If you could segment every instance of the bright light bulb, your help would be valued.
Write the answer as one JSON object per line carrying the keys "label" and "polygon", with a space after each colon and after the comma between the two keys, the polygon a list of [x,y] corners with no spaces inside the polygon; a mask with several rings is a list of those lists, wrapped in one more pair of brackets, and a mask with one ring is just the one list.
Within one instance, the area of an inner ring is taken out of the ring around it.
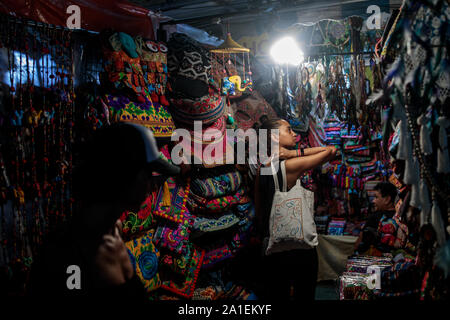
{"label": "bright light bulb", "polygon": [[303,60],[303,52],[298,47],[294,39],[290,37],[284,37],[276,42],[271,48],[270,53],[274,60],[278,63],[282,64],[286,64],[299,65]]}

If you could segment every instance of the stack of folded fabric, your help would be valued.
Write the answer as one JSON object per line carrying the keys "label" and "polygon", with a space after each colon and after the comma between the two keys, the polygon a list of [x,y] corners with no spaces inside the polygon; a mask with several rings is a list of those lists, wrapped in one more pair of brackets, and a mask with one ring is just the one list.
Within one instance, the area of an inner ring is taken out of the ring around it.
{"label": "stack of folded fabric", "polygon": [[[341,155],[324,167],[323,171],[327,173],[331,185],[333,190],[331,193],[332,197],[337,203],[343,202],[344,206],[344,214],[347,216],[353,216],[352,220],[362,220],[366,218],[364,215],[368,211],[369,203],[364,185],[372,180],[378,181],[380,177],[388,175],[388,171],[379,160],[381,158],[379,153],[380,141],[381,137],[380,133],[367,126],[358,127],[354,125],[350,126],[342,122],[332,113],[326,119],[324,123],[324,128],[327,138],[326,143],[337,147]],[[359,228],[353,229],[357,234]]]}
{"label": "stack of folded fabric", "polygon": [[334,218],[329,222],[328,227],[328,235],[343,235],[346,222],[344,218]]}
{"label": "stack of folded fabric", "polygon": [[333,112],[325,121],[324,128],[325,132],[326,140],[326,145],[333,145],[339,148],[340,148],[341,142],[341,130],[343,126],[342,124],[337,118]]}
{"label": "stack of folded fabric", "polygon": [[384,256],[380,257],[372,256],[351,256],[347,261],[345,272],[339,277],[340,293],[340,300],[369,300],[373,299],[375,290],[369,289],[367,285],[371,273],[369,273],[369,267],[379,269],[381,276],[385,270],[389,270],[392,265],[392,256]]}
{"label": "stack of folded fabric", "polygon": [[194,216],[194,223],[192,229],[192,238],[195,243],[206,250],[205,256],[203,262],[203,269],[209,269],[218,263],[233,257],[240,248],[246,244],[254,216],[254,207],[248,196],[246,188],[243,180],[242,174],[231,166],[223,166],[214,168],[206,169],[196,174],[196,178],[192,180],[192,185],[188,199],[188,206]]}
{"label": "stack of folded fabric", "polygon": [[[211,65],[209,52],[194,40],[183,34],[173,33],[168,43],[168,53],[169,89],[167,93],[169,108],[177,128],[187,129],[192,139],[182,139],[178,142],[184,151],[184,156],[193,162],[188,182],[171,178],[166,181],[157,194],[151,199],[153,212],[156,222],[153,241],[159,253],[160,299],[191,299],[212,299],[215,295],[212,284],[204,283],[197,289],[198,278],[204,273],[222,267],[217,263],[229,260],[246,244],[254,216],[253,205],[248,196],[242,174],[237,170],[235,165],[226,165],[223,161],[230,150],[226,137],[225,101],[212,85],[211,76]],[[204,157],[208,150],[213,150],[209,155],[218,162]],[[196,121],[202,126],[201,130],[195,130]],[[200,144],[201,148],[194,147],[195,142]]]}

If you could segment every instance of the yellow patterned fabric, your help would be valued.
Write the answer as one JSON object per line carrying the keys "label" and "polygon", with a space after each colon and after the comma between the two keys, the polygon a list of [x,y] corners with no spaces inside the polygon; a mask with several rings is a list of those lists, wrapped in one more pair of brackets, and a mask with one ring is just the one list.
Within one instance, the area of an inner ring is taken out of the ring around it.
{"label": "yellow patterned fabric", "polygon": [[143,96],[145,101],[143,102],[132,101],[127,97],[123,95],[105,95],[105,104],[109,107],[111,120],[114,121],[124,121],[136,123],[145,126],[152,130],[155,137],[170,137],[175,127],[171,115],[167,110],[165,106],[156,103],[152,103],[152,100],[147,93]]}
{"label": "yellow patterned fabric", "polygon": [[158,271],[158,265],[159,253],[156,249],[152,241],[154,230],[151,230],[143,236],[134,239],[125,243],[131,261],[136,274],[140,279],[148,293],[157,289],[161,286],[161,282]]}

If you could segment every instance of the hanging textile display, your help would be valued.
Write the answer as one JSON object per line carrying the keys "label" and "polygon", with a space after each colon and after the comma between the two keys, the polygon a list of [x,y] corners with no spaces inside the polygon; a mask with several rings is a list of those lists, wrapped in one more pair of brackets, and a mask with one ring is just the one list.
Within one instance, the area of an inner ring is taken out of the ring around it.
{"label": "hanging textile display", "polygon": [[[434,299],[448,291],[448,284],[443,277],[444,270],[433,263],[433,259],[440,260],[436,253],[436,248],[445,249],[448,233],[447,227],[450,222],[448,210],[450,204],[448,170],[447,128],[449,87],[448,70],[449,57],[448,51],[449,36],[448,32],[449,8],[447,1],[422,2],[410,0],[405,0],[393,22],[382,47],[380,67],[386,72],[381,86],[383,93],[374,98],[374,106],[383,106],[389,111],[383,120],[385,125],[383,142],[391,135],[393,151],[391,155],[400,163],[404,163],[398,175],[411,191],[409,206],[416,215],[420,232],[418,242],[416,264],[419,268],[422,279],[420,293],[421,299]],[[392,135],[389,129],[393,127],[397,128]]]}
{"label": "hanging textile display", "polygon": [[[424,190],[426,184],[432,199],[442,201],[448,206],[448,192],[444,192],[449,188],[445,175],[445,160],[448,155],[448,151],[445,146],[447,133],[445,120],[448,115],[444,106],[448,98],[448,81],[444,80],[448,73],[446,67],[448,60],[448,53],[445,46],[449,36],[445,33],[441,34],[448,22],[442,15],[435,16],[430,5],[423,4],[416,8],[417,15],[412,17],[403,11],[399,16],[389,35],[389,41],[397,41],[402,45],[390,55],[394,55],[395,61],[386,72],[384,83],[391,82],[390,86],[385,89],[392,98],[394,113],[385,121],[397,120],[400,128],[399,137],[399,149],[396,156],[400,159],[418,159],[420,167],[421,184]],[[428,199],[423,198],[420,204],[427,211],[423,211],[423,223],[429,223],[431,206]],[[418,182],[414,179],[408,179],[412,174],[418,176],[417,167],[407,164],[404,174],[413,186]],[[434,218],[435,226],[441,235],[444,230],[441,226],[443,219],[441,210],[440,219]],[[439,0],[436,6],[445,13],[448,6],[445,2]],[[415,5],[415,1],[405,1],[403,7],[404,11]],[[438,133],[436,142],[431,136],[434,127]],[[406,19],[411,20],[407,25]]]}
{"label": "hanging textile display", "polygon": [[109,109],[109,115],[111,122],[126,121],[143,125],[151,129],[155,137],[170,137],[174,129],[174,125],[171,115],[166,108],[168,104],[165,94],[167,81],[167,49],[163,43],[158,43],[138,37],[134,38],[122,32],[105,32],[101,36],[102,43],[104,72],[100,74],[101,83],[105,94],[102,101]]}

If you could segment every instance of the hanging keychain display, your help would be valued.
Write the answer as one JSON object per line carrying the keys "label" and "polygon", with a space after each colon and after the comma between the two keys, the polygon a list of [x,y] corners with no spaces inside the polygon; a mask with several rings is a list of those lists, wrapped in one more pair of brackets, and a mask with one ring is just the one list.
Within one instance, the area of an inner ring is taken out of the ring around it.
{"label": "hanging keychain display", "polygon": [[23,272],[27,272],[32,262],[32,258],[39,248],[46,233],[53,230],[71,216],[72,208],[71,190],[72,152],[73,135],[72,131],[74,110],[73,99],[73,57],[71,41],[71,31],[53,26],[32,22],[9,16],[1,15],[0,42],[7,54],[9,89],[9,95],[5,106],[4,123],[1,127],[2,141],[7,141],[0,146],[2,176],[0,180],[0,231],[2,246],[0,261],[12,268],[14,263]]}

